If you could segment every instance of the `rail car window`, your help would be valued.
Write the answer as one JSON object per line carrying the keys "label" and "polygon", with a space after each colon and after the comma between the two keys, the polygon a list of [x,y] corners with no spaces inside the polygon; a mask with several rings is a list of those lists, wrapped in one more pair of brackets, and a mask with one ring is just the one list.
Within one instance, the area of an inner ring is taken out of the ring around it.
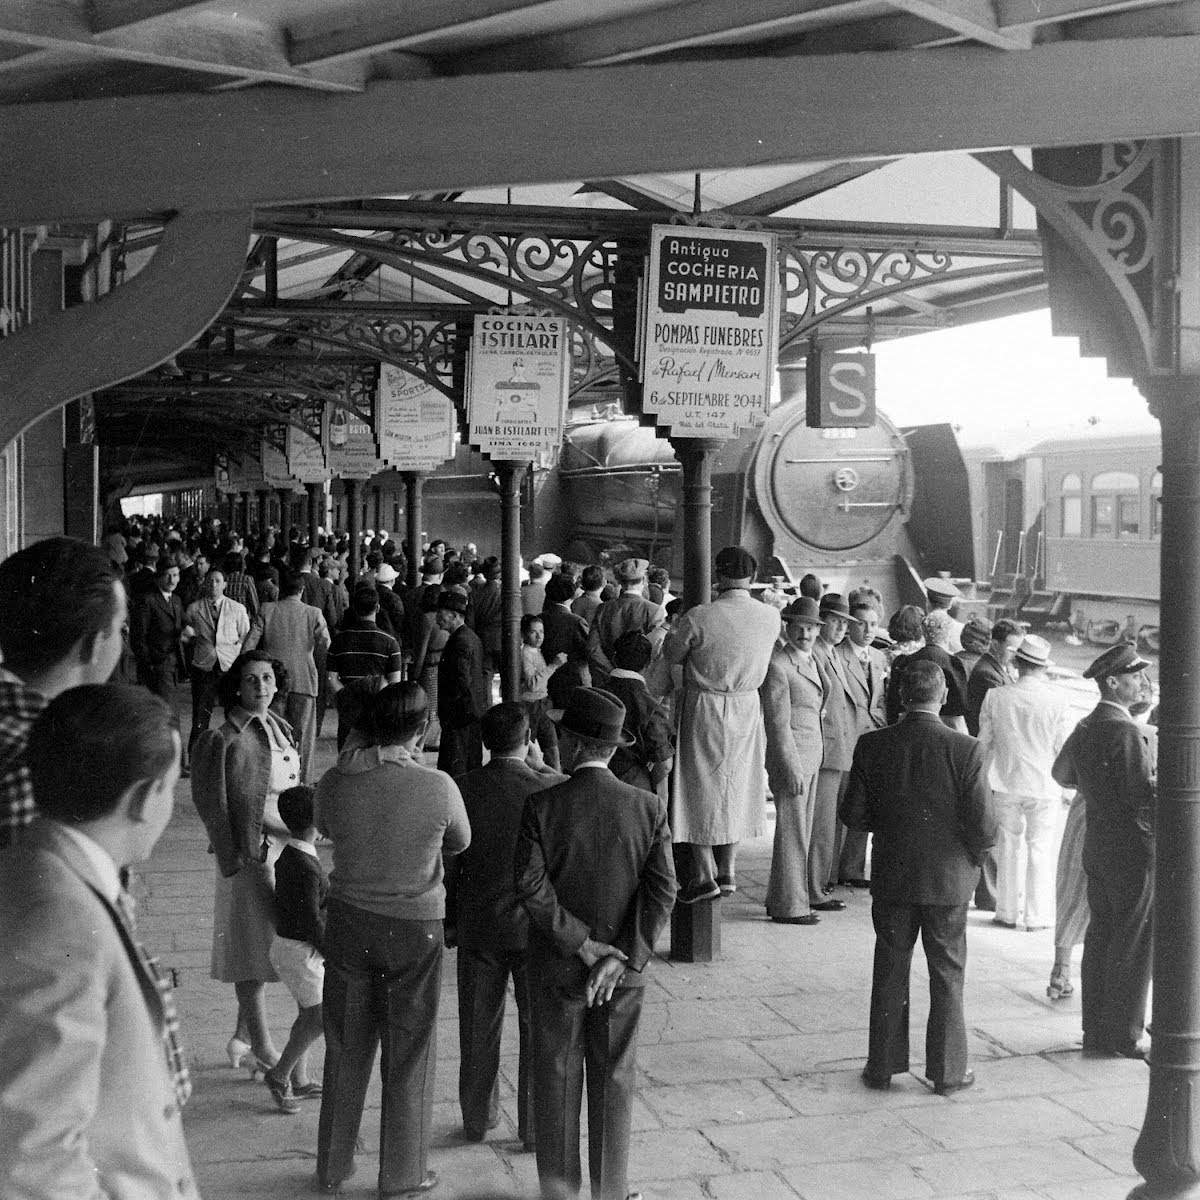
{"label": "rail car window", "polygon": [[1161,508],[1162,476],[1161,472],[1155,472],[1151,480],[1150,515],[1150,535],[1152,539],[1158,539],[1161,535]]}
{"label": "rail car window", "polygon": [[1061,529],[1063,537],[1078,537],[1082,535],[1082,499],[1081,494],[1082,482],[1079,474],[1068,474],[1063,477],[1061,485],[1062,498]]}
{"label": "rail car window", "polygon": [[1111,471],[1094,475],[1091,482],[1092,537],[1104,537],[1137,538],[1140,533],[1140,482],[1137,475],[1131,472]]}

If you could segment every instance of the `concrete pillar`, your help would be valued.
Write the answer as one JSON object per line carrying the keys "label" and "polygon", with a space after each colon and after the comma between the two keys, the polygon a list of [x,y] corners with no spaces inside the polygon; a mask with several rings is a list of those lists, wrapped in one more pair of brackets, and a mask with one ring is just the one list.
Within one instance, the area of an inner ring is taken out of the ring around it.
{"label": "concrete pillar", "polygon": [[1145,1200],[1200,1196],[1200,880],[1195,866],[1200,859],[1200,652],[1196,631],[1200,613],[1200,378],[1195,377],[1143,380],[1141,386],[1161,422],[1163,465],[1160,618],[1163,645],[1172,648],[1160,658],[1160,701],[1155,863],[1152,1044],[1146,1116],[1132,1156],[1135,1168],[1147,1180],[1130,1195]]}
{"label": "concrete pillar", "polygon": [[517,701],[520,689],[520,625],[521,611],[520,586],[520,485],[527,463],[506,460],[495,463],[499,477],[501,492],[501,565],[502,617],[501,696],[504,701]]}
{"label": "concrete pillar", "polygon": [[406,492],[406,536],[409,547],[408,564],[408,585],[414,589],[419,583],[421,576],[421,551],[423,516],[423,489],[425,474],[418,472],[405,472],[403,476]]}

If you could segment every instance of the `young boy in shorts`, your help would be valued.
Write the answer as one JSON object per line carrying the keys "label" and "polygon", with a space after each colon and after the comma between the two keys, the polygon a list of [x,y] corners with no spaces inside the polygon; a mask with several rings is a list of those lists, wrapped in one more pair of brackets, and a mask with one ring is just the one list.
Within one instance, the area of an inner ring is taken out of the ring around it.
{"label": "young boy in shorts", "polygon": [[269,954],[272,965],[300,1008],[286,1045],[276,1065],[265,1073],[264,1079],[280,1111],[292,1116],[300,1111],[300,1099],[320,1098],[322,1086],[308,1078],[307,1051],[322,1034],[322,995],[324,976],[323,942],[328,878],[315,850],[314,788],[302,785],[286,789],[279,796],[279,812],[291,835],[275,865],[276,936]]}

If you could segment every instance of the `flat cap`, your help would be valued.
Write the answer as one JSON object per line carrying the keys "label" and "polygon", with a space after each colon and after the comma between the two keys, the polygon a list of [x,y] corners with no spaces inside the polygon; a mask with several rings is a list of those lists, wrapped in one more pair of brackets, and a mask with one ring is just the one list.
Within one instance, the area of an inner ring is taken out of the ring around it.
{"label": "flat cap", "polygon": [[627,558],[618,563],[614,569],[614,575],[618,582],[625,584],[637,583],[645,579],[649,566],[649,561],[641,558]]}

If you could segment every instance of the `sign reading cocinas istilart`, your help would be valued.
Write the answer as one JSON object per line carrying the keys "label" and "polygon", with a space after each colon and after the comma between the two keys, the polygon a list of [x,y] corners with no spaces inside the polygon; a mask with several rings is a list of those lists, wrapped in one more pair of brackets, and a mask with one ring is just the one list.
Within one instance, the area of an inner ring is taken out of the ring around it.
{"label": "sign reading cocinas istilart", "polygon": [[644,409],[655,414],[677,436],[734,437],[745,427],[765,421],[772,385],[777,344],[779,290],[774,236],[754,231],[672,225],[653,227],[644,299],[640,342]]}
{"label": "sign reading cocinas istilart", "polygon": [[561,443],[570,371],[569,327],[565,318],[537,314],[502,312],[476,315],[467,374],[469,442],[496,459],[530,460],[557,447]]}

